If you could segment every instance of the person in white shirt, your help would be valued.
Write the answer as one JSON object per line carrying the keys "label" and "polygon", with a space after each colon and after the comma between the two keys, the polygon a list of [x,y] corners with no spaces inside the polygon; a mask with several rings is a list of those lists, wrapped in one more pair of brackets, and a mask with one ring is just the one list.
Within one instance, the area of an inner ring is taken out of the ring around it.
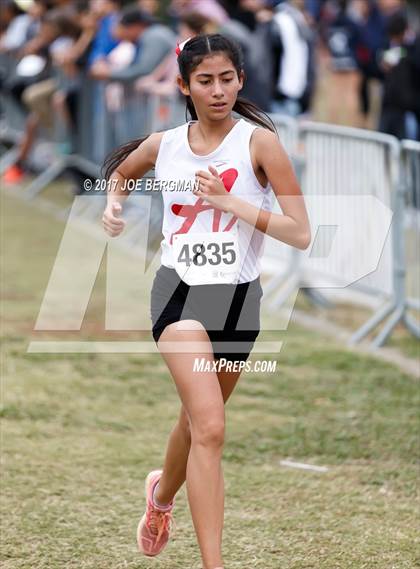
{"label": "person in white shirt", "polygon": [[307,99],[311,97],[308,92],[312,87],[313,54],[312,52],[313,34],[305,16],[302,0],[288,0],[277,6],[272,22],[273,28],[273,46],[275,51],[279,52],[278,58],[278,73],[275,88],[274,97],[271,104],[271,112],[297,116],[307,109]]}
{"label": "person in white shirt", "polygon": [[[137,537],[139,550],[149,556],[155,556],[163,550],[170,536],[175,495],[186,479],[188,498],[204,569],[223,569],[221,544],[224,512],[224,488],[221,461],[224,438],[224,405],[234,388],[259,331],[259,314],[262,291],[259,279],[259,263],[265,233],[300,249],[306,249],[310,242],[310,226],[302,194],[292,168],[272,122],[257,106],[237,96],[244,82],[243,61],[239,45],[219,34],[204,34],[187,40],[177,47],[179,72],[177,83],[186,101],[192,120],[178,127],[133,141],[116,150],[105,163],[105,177],[112,182],[103,219],[104,230],[111,236],[118,236],[123,230],[126,222],[120,217],[122,205],[128,194],[123,185],[128,179],[138,179],[155,166],[155,182],[161,185],[164,206],[161,266],[156,273],[151,293],[151,312],[153,336],[175,383],[182,403],[179,419],[170,436],[163,469],[151,470],[146,479],[146,510],[138,525]],[[206,371],[194,369],[195,358],[205,358]],[[283,214],[271,213],[271,204],[277,197]],[[226,370],[215,364],[226,361]]]}

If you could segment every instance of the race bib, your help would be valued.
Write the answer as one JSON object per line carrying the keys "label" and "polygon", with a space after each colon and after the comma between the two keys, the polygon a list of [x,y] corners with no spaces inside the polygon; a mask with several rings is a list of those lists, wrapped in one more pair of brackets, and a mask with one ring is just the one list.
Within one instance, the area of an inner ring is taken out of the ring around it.
{"label": "race bib", "polygon": [[240,268],[240,263],[237,225],[231,231],[178,234],[173,236],[173,249],[175,269],[182,280],[189,285],[212,284],[231,284],[236,283]]}

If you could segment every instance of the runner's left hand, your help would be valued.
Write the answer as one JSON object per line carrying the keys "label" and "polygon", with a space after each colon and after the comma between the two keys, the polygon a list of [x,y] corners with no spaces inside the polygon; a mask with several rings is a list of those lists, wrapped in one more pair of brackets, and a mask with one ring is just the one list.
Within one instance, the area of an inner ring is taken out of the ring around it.
{"label": "runner's left hand", "polygon": [[200,170],[195,173],[196,179],[200,184],[199,189],[194,189],[193,194],[203,199],[222,211],[228,211],[228,207],[230,194],[227,191],[216,169],[212,166],[208,166],[208,172]]}

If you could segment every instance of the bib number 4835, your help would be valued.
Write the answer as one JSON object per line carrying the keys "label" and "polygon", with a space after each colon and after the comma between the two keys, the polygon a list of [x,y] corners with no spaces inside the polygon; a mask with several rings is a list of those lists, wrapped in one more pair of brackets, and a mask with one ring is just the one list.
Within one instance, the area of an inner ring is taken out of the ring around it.
{"label": "bib number 4835", "polygon": [[175,235],[173,243],[174,267],[181,278],[189,285],[201,284],[232,283],[236,282],[240,268],[240,260],[237,228],[227,232],[207,232]]}
{"label": "bib number 4835", "polygon": [[213,266],[218,266],[222,264],[231,265],[235,263],[237,256],[234,247],[234,241],[221,243],[213,242],[203,244],[205,243],[196,243],[191,245],[187,243],[183,245],[177,259],[178,263],[184,263],[188,267],[192,264],[198,266],[202,266],[207,263]]}

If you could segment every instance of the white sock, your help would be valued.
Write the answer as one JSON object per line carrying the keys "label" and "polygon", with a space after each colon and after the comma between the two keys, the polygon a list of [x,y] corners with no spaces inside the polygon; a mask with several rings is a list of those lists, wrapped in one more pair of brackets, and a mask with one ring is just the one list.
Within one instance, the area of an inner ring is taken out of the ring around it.
{"label": "white sock", "polygon": [[157,488],[159,484],[159,481],[155,486],[153,491],[152,498],[154,504],[157,508],[162,509],[168,509],[171,507],[171,503],[167,504],[162,504],[156,500],[158,499],[155,498],[155,493]]}

